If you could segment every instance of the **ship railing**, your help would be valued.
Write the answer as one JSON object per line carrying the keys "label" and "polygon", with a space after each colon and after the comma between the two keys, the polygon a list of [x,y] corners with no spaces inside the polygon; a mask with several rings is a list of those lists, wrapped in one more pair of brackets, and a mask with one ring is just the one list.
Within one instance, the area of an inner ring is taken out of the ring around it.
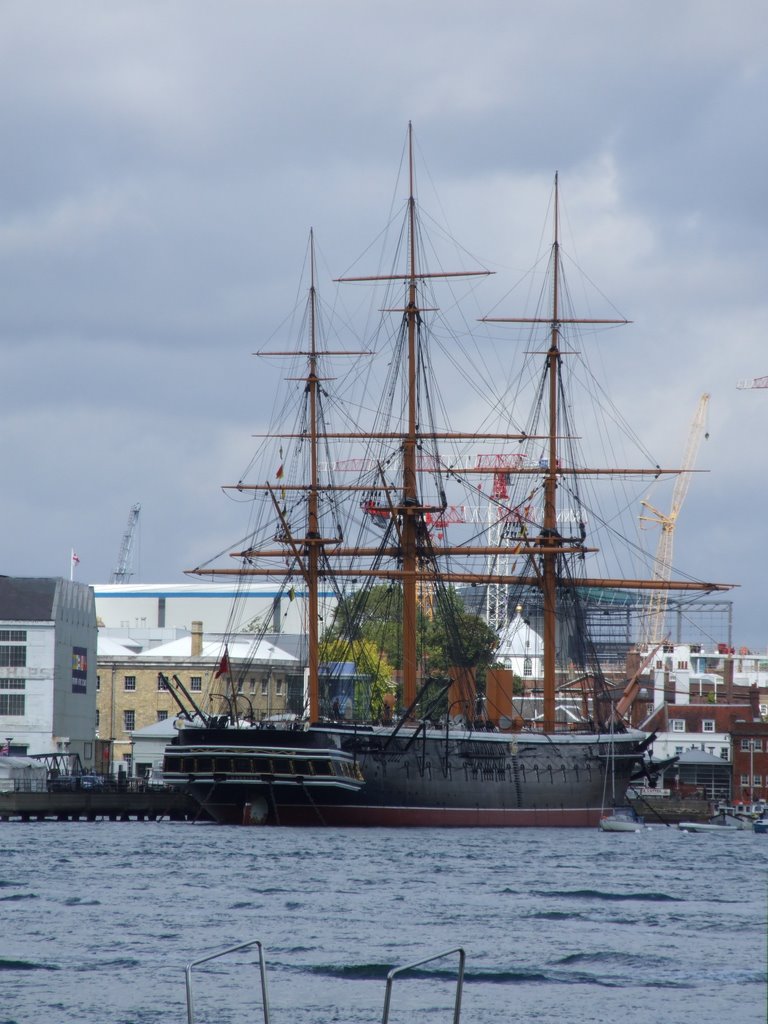
{"label": "ship railing", "polygon": [[[199,958],[188,963],[185,968],[185,974],[187,1009],[187,1024],[195,1024],[195,1020],[192,975],[194,968],[231,954],[256,947],[258,954],[258,965],[261,988],[263,1015],[264,1024],[270,1024],[270,1010],[268,994],[266,965],[263,945],[259,939],[226,948]],[[395,979],[416,969],[443,959],[455,956],[458,957],[453,1014],[453,1024],[460,1024],[460,1019],[466,957],[465,950],[461,947],[456,947],[393,969],[387,974],[382,1024],[388,1024],[392,1002],[392,995]]]}

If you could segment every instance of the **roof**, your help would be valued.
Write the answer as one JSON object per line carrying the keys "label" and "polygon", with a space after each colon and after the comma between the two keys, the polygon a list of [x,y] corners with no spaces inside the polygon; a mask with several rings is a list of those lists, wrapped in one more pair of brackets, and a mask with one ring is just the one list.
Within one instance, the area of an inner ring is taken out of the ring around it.
{"label": "roof", "polygon": [[517,614],[500,633],[500,640],[495,657],[500,660],[513,658],[541,657],[543,652],[543,642],[541,638],[521,615]]}
{"label": "roof", "polygon": [[132,731],[130,735],[134,738],[153,739],[165,739],[174,737],[176,734],[176,729],[174,725],[175,717],[169,717],[168,719],[155,722],[147,726]]}
{"label": "roof", "polygon": [[681,765],[690,764],[707,764],[718,765],[730,770],[730,763],[718,756],[697,748],[683,750],[678,756],[678,761]]}
{"label": "roof", "polygon": [[55,618],[54,608],[58,578],[32,578],[0,577],[0,621],[51,621]]}
{"label": "roof", "polygon": [[98,636],[97,645],[97,656],[102,657],[114,657],[127,658],[134,657],[137,653],[135,647],[130,647],[111,637],[103,636],[100,631]]}
{"label": "roof", "polygon": [[[253,640],[235,640],[227,645],[230,660],[235,661],[251,660],[261,662],[294,662],[298,660],[286,651],[264,641],[257,641],[255,636]],[[137,654],[135,658],[149,661],[164,659],[190,659],[192,655],[192,638],[191,634],[148,649]],[[200,658],[217,661],[223,657],[224,646],[221,640],[203,642]]]}

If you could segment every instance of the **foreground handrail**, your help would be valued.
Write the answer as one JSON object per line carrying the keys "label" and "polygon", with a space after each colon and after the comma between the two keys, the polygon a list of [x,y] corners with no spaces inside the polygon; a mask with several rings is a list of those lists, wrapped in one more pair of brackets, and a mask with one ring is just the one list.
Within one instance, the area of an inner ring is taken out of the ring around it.
{"label": "foreground handrail", "polygon": [[387,976],[382,1024],[388,1024],[392,989],[395,976],[420,966],[455,954],[459,956],[456,993],[453,1018],[453,1024],[459,1024],[460,1016],[466,955],[463,947],[456,947],[409,964],[392,969]]}
{"label": "foreground handrail", "polygon": [[194,1016],[192,986],[192,969],[202,964],[234,952],[247,949],[254,946],[258,946],[259,960],[259,968],[261,984],[264,1024],[270,1024],[270,1018],[264,948],[260,940],[253,940],[248,942],[224,949],[190,962],[185,966],[185,973],[187,1008],[187,1024],[194,1024],[195,1020]]}

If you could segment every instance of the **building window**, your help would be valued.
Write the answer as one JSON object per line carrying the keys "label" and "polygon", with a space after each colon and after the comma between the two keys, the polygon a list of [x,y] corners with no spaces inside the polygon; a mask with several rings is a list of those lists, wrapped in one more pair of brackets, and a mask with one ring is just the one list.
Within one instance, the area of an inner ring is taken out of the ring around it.
{"label": "building window", "polygon": [[679,660],[677,663],[677,670],[687,670],[689,666],[687,660]]}
{"label": "building window", "polygon": [[168,685],[164,676],[160,673],[158,673],[157,686],[157,691],[164,691],[168,690]]}
{"label": "building window", "polygon": [[98,730],[100,723],[100,712],[98,708],[96,710],[95,728]]}
{"label": "building window", "polygon": [[757,774],[753,776],[753,787],[762,787],[762,776]]}
{"label": "building window", "polygon": [[682,754],[684,749],[683,746],[676,746],[675,749],[675,755],[678,756]]}
{"label": "building window", "polygon": [[745,774],[740,775],[740,783],[743,788],[749,785],[749,775]]}
{"label": "building window", "polygon": [[99,692],[101,688],[101,684],[100,677],[97,673],[96,682],[96,688],[97,692]]}
{"label": "building window", "polygon": [[720,748],[720,758],[727,761],[729,758],[729,748],[726,746]]}
{"label": "building window", "polygon": [[277,678],[275,686],[275,692],[277,696],[282,695],[283,691],[283,681],[281,678]]}
{"label": "building window", "polygon": [[255,677],[250,677],[250,692],[251,694],[255,694],[256,690],[256,681]]}
{"label": "building window", "polygon": [[532,660],[526,657],[524,660],[523,672],[524,676],[532,677]]}
{"label": "building window", "polygon": [[6,645],[0,645],[0,667],[26,667],[26,652],[27,650],[25,646]]}
{"label": "building window", "polygon": [[269,692],[269,681],[268,677],[262,677],[261,682],[261,696],[268,696]]}
{"label": "building window", "polygon": [[751,748],[751,743],[750,739],[746,738],[742,738],[740,742],[740,749],[743,751],[749,751]]}
{"label": "building window", "polygon": [[11,716],[25,716],[25,695],[13,693],[0,693],[0,715]]}
{"label": "building window", "polygon": [[16,642],[27,643],[27,630],[14,630],[0,629],[0,642]]}
{"label": "building window", "polygon": [[243,679],[239,679],[237,682],[237,694],[242,693],[243,689]]}
{"label": "building window", "polygon": [[0,690],[24,690],[25,688],[26,680],[13,678],[0,678]]}
{"label": "building window", "polygon": [[672,731],[679,732],[685,732],[685,720],[677,719],[672,719],[671,722]]}
{"label": "building window", "polygon": [[123,723],[125,731],[133,731],[135,728],[135,710],[124,710],[123,715]]}
{"label": "building window", "polygon": [[124,691],[136,691],[136,677],[131,675],[126,675],[124,678]]}
{"label": "building window", "polygon": [[762,739],[752,739],[752,749],[755,751],[762,751],[763,744],[762,743]]}
{"label": "building window", "polygon": [[168,717],[168,710],[158,710],[157,715],[157,721],[159,722],[166,721]]}
{"label": "building window", "polygon": [[200,692],[202,689],[202,676],[190,676],[190,690],[193,692]]}
{"label": "building window", "polygon": [[715,730],[715,724],[714,720],[704,720],[702,723],[702,731],[706,733],[713,733]]}

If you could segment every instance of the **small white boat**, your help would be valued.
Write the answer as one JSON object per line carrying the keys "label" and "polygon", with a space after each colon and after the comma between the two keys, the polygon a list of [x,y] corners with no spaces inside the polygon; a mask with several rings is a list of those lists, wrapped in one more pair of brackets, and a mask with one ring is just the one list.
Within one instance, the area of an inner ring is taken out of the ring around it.
{"label": "small white boat", "polygon": [[747,831],[752,829],[751,819],[741,817],[725,810],[721,811],[707,822],[682,822],[678,823],[679,830],[694,833],[712,832],[719,833]]}
{"label": "small white boat", "polygon": [[617,807],[600,818],[599,827],[601,831],[610,832],[638,832],[644,828],[644,819],[636,813],[632,807]]}

